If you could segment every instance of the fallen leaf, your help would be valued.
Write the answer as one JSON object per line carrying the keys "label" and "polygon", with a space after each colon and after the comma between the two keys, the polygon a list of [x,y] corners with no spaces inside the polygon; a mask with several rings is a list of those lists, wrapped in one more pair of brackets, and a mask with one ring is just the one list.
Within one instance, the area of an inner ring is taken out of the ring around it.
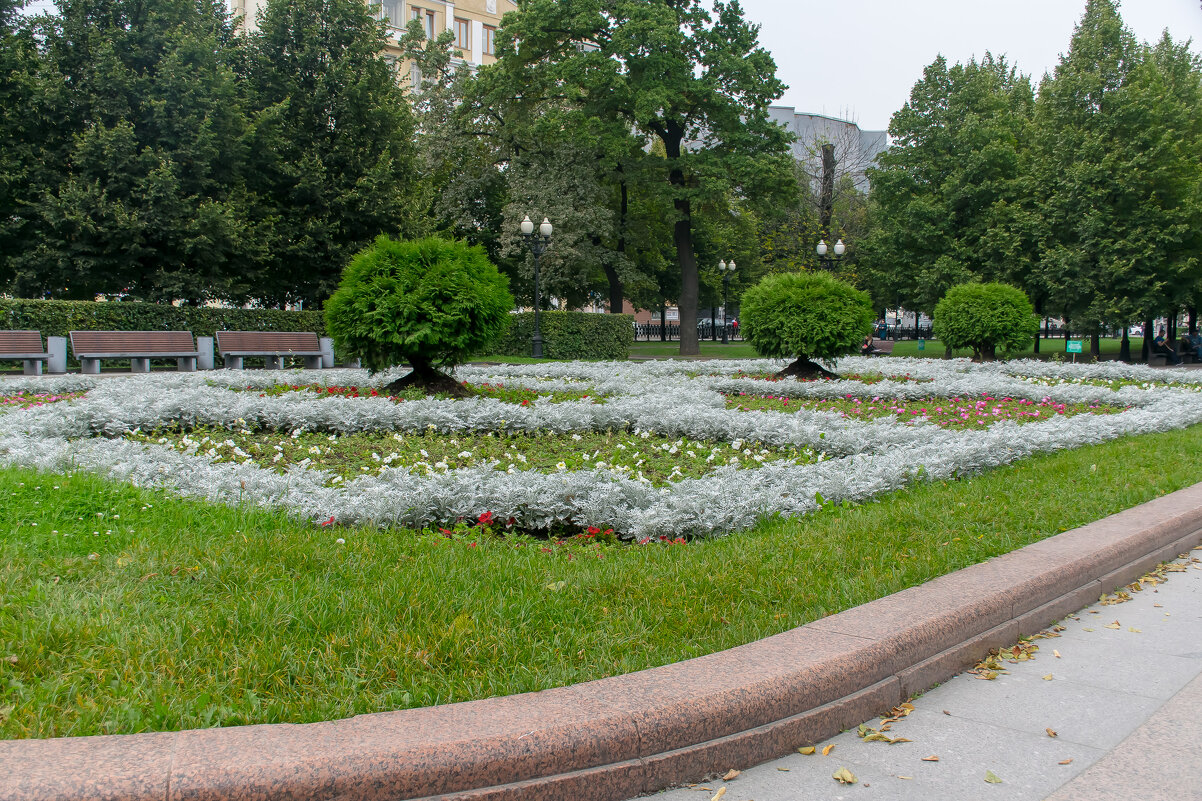
{"label": "fallen leaf", "polygon": [[1048,681],[1050,681],[1054,679],[1054,678],[1053,674],[1048,674],[1044,676],[1043,675],[1043,680]]}
{"label": "fallen leaf", "polygon": [[907,780],[912,780],[913,778],[914,777],[898,775],[897,777],[898,779]]}
{"label": "fallen leaf", "polygon": [[985,776],[984,781],[988,783],[1002,783],[1002,780],[995,774],[991,770],[987,770]]}
{"label": "fallen leaf", "polygon": [[832,752],[835,747],[835,744],[830,744],[823,748],[822,753],[823,756],[828,756]]}
{"label": "fallen leaf", "polygon": [[1092,632],[1095,630],[1092,628],[1083,628],[1082,630],[1086,632]]}
{"label": "fallen leaf", "polygon": [[738,777],[741,772],[735,769],[731,769],[722,777],[724,781],[730,781]]}
{"label": "fallen leaf", "polygon": [[1159,608],[1163,608],[1162,604],[1156,603],[1155,602],[1154,607]]}
{"label": "fallen leaf", "polygon": [[790,770],[791,769],[780,767],[776,769],[781,772],[789,772]]}
{"label": "fallen leaf", "polygon": [[1061,654],[1057,650],[1053,650],[1053,653],[1054,657],[1058,659],[1061,658]]}
{"label": "fallen leaf", "polygon": [[1120,629],[1121,627],[1120,623],[1117,620],[1108,625],[1104,626],[1109,629]]}
{"label": "fallen leaf", "polygon": [[931,762],[938,762],[940,758],[936,755],[932,755],[922,758],[921,762],[922,761]]}
{"label": "fallen leaf", "polygon": [[815,746],[805,746],[797,749],[800,754],[805,755],[811,755],[815,754],[816,750]]}
{"label": "fallen leaf", "polygon": [[1074,759],[1070,758],[1058,762],[1059,765],[1067,765],[1072,763]]}
{"label": "fallen leaf", "polygon": [[721,787],[715,794],[709,801],[718,801],[726,792],[727,787]]}
{"label": "fallen leaf", "polygon": [[18,657],[15,655],[10,655],[6,657],[5,656],[4,661],[13,664],[18,664]]}
{"label": "fallen leaf", "polygon": [[833,774],[833,778],[837,781],[844,784],[856,784],[858,780],[854,774],[850,772],[847,768],[841,767]]}
{"label": "fallen leaf", "polygon": [[1138,629],[1134,627],[1130,627],[1129,626],[1128,631],[1134,633],[1143,633]]}
{"label": "fallen leaf", "polygon": [[943,714],[951,716],[949,715],[951,715],[950,711],[946,710],[942,710]]}
{"label": "fallen leaf", "polygon": [[1045,732],[1046,732],[1048,736],[1054,738],[1058,736],[1058,733],[1050,728],[1045,728]]}

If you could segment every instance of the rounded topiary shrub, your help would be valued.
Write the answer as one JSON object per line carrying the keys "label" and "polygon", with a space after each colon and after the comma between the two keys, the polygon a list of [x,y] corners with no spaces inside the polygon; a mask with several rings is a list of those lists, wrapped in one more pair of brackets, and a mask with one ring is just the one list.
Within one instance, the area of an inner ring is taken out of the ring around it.
{"label": "rounded topiary shrub", "polygon": [[998,350],[1005,353],[1023,350],[1030,346],[1038,328],[1038,321],[1031,303],[1020,289],[1001,283],[970,283],[952,287],[934,308],[933,333],[950,348],[972,348],[974,361],[993,360]]}
{"label": "rounded topiary shrub", "polygon": [[743,335],[762,356],[780,358],[796,357],[794,362],[781,372],[780,376],[812,377],[818,375],[835,376],[811,360],[827,360],[858,352],[865,337],[870,334],[875,318],[869,295],[824,272],[779,274],[768,276],[744,294],[740,305],[740,322]]}
{"label": "rounded topiary shrub", "polygon": [[456,365],[497,338],[514,303],[505,277],[492,264],[482,248],[436,238],[398,242],[383,235],[354,257],[344,272],[339,286],[325,306],[326,328],[341,351],[360,359],[369,370],[378,371],[408,361],[414,371],[387,387],[394,391],[413,386],[432,391],[462,394],[458,383],[438,369]]}

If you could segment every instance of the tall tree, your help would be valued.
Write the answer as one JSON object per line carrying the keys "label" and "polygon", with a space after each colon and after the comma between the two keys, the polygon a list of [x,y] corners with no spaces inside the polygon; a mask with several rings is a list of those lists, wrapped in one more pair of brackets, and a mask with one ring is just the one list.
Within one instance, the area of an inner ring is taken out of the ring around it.
{"label": "tall tree", "polygon": [[1154,48],[1141,47],[1123,23],[1113,0],[1090,0],[1065,56],[1041,85],[1036,117],[1036,145],[1031,173],[1032,189],[1038,200],[1033,226],[1040,230],[1038,280],[1045,286],[1052,309],[1073,320],[1076,328],[1097,335],[1105,325],[1151,318],[1168,311],[1181,287],[1197,288],[1199,211],[1199,77],[1197,60],[1167,36]]}
{"label": "tall tree", "polygon": [[646,152],[638,175],[669,185],[674,209],[673,238],[680,283],[681,354],[698,354],[696,322],[699,293],[698,265],[693,240],[693,211],[699,199],[743,187],[763,197],[782,190],[788,133],[767,118],[767,106],[784,91],[770,55],[758,44],[758,28],[746,22],[739,2],[716,1],[712,17],[697,0],[522,0],[518,14],[508,19],[498,38],[499,72],[513,96],[527,99],[536,96],[563,101],[559,121],[565,130],[589,131],[600,137],[629,137],[631,131],[657,140],[663,146],[664,160]]}
{"label": "tall tree", "polygon": [[898,304],[929,314],[950,286],[969,280],[1009,277],[1015,268],[1015,237],[1000,222],[1009,216],[1008,207],[1019,197],[1020,153],[1032,112],[1033,94],[1029,81],[1003,59],[987,54],[983,60],[949,66],[942,56],[925,69],[923,78],[914,85],[909,102],[893,116],[890,126],[893,145],[878,158],[878,168],[870,168],[872,230],[862,248],[867,282],[879,306]]}
{"label": "tall tree", "polygon": [[250,39],[245,71],[251,98],[251,133],[248,139],[248,188],[258,200],[254,223],[268,246],[257,277],[261,300],[274,304],[300,301],[313,305],[330,296],[351,256],[382,233],[411,235],[420,231],[423,209],[417,208],[412,117],[390,63],[384,57],[385,27],[361,0],[270,0]]}
{"label": "tall tree", "polygon": [[35,161],[32,155],[41,136],[33,105],[36,94],[37,52],[30,24],[21,14],[22,0],[0,0],[0,139],[4,144],[0,149],[0,281],[7,284],[14,278],[10,255],[20,251],[20,231],[24,221],[23,204],[30,181],[30,172]]}
{"label": "tall tree", "polygon": [[233,25],[220,0],[163,0],[150,4],[132,0],[60,0],[60,15],[39,18],[38,39],[42,51],[37,115],[43,128],[22,211],[22,247],[13,259],[16,292],[86,298],[97,292],[122,292],[150,299],[199,299],[231,294],[245,271],[245,217],[237,188],[244,124],[240,95],[230,64]]}

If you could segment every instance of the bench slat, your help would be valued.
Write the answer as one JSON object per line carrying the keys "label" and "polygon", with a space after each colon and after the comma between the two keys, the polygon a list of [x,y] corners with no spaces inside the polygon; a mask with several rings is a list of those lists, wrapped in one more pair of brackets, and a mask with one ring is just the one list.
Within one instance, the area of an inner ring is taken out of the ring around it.
{"label": "bench slat", "polygon": [[265,332],[219,331],[216,334],[218,352],[223,355],[239,355],[243,356],[266,355],[321,355],[320,344],[315,332]]}
{"label": "bench slat", "polygon": [[70,331],[72,350],[77,357],[100,358],[140,358],[197,356],[197,347],[190,331]]}
{"label": "bench slat", "polygon": [[40,332],[36,330],[6,330],[0,332],[0,353],[3,357],[12,359],[19,358],[46,358],[48,354],[44,348]]}

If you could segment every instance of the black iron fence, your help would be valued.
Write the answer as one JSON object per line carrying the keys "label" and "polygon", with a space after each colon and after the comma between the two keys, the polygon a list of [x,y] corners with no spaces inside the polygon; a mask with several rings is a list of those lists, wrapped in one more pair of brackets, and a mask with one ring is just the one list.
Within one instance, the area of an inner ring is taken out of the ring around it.
{"label": "black iron fence", "polygon": [[[678,323],[667,323],[665,327],[658,323],[635,324],[635,341],[678,341],[680,337],[680,327]],[[722,340],[722,325],[714,326],[708,321],[703,321],[697,325],[698,338],[702,340]],[[738,324],[733,322],[726,324],[726,331],[728,340],[742,340]]]}

